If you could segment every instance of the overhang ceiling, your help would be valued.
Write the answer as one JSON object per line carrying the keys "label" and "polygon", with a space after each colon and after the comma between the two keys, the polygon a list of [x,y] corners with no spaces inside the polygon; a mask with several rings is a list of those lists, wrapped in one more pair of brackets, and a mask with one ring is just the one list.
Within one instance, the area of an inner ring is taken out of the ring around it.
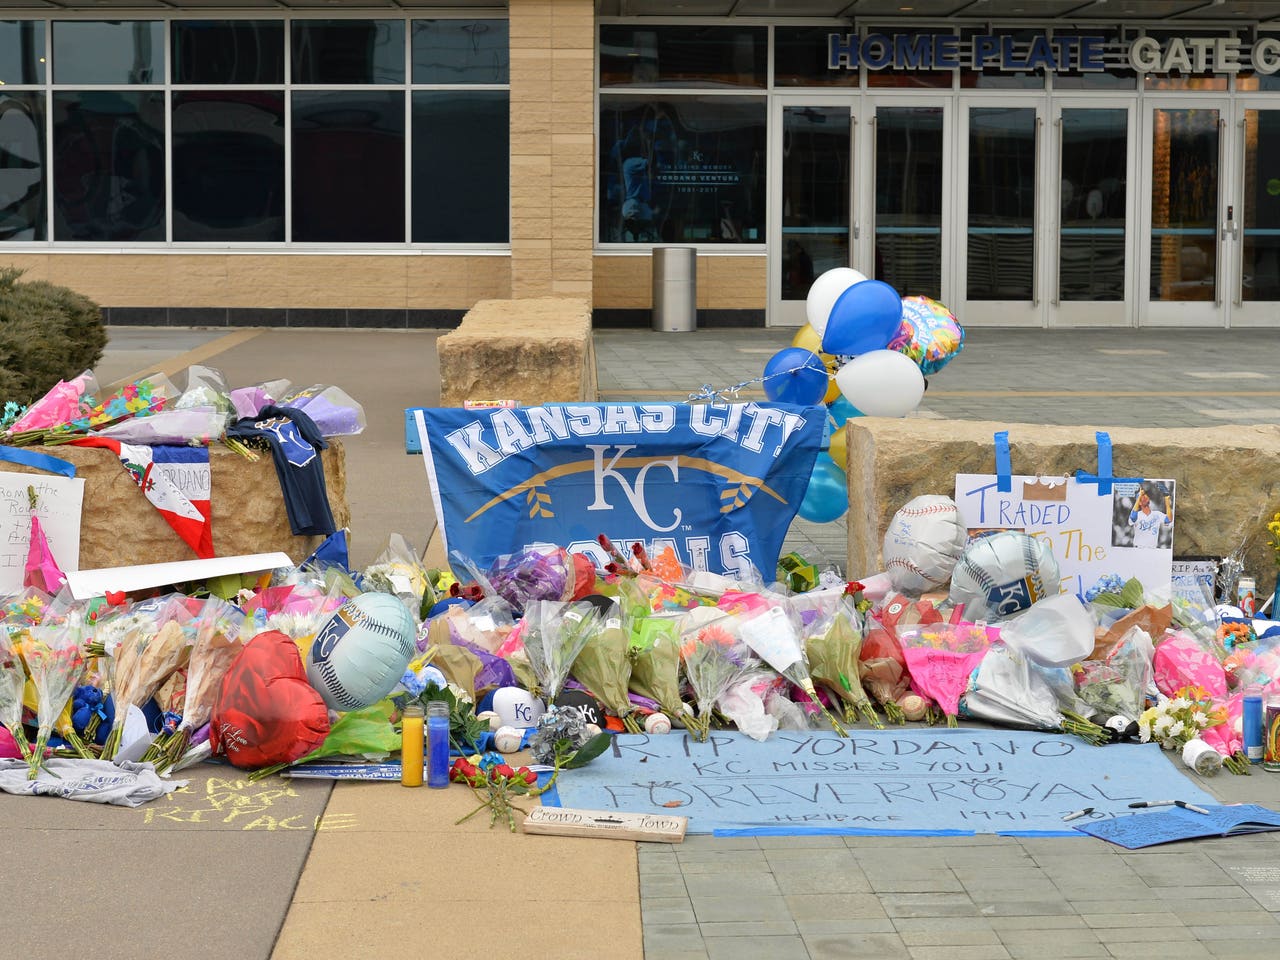
{"label": "overhang ceiling", "polygon": [[[1059,19],[1072,21],[1191,24],[1229,23],[1280,25],[1280,0],[595,0],[599,17],[644,17],[669,19],[738,17],[774,20],[885,20],[933,22],[1021,20],[1042,22]],[[474,15],[506,16],[508,0],[0,0],[0,11],[123,10],[303,9],[316,10],[363,9],[459,12]]]}

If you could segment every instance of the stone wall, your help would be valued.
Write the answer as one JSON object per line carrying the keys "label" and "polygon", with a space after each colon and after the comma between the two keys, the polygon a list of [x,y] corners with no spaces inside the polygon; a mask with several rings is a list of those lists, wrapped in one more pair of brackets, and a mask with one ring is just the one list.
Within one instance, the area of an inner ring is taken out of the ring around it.
{"label": "stone wall", "polygon": [[[80,570],[197,559],[194,553],[178,536],[146,498],[112,452],[98,449],[57,446],[38,449],[76,465],[78,478],[85,480],[79,560]],[[296,562],[305,559],[324,538],[292,535],[272,458],[265,451],[253,463],[219,444],[210,448],[211,458],[213,544],[217,557],[283,551]],[[345,453],[340,441],[330,440],[328,449],[322,453],[328,498],[338,528],[351,524],[346,495]],[[0,466],[4,471],[50,476],[50,474],[6,462]]]}
{"label": "stone wall", "polygon": [[927,493],[954,496],[956,473],[995,473],[993,433],[1008,429],[1013,473],[1060,476],[1097,470],[1096,430],[1105,430],[1112,438],[1114,475],[1176,480],[1174,555],[1224,557],[1246,541],[1245,572],[1255,577],[1263,592],[1272,589],[1277,569],[1265,524],[1280,507],[1280,427],[1267,425],[1177,429],[1029,425],[973,421],[861,418],[849,421],[848,460],[848,562],[851,577],[880,570],[880,543],[892,514],[914,496]]}
{"label": "stone wall", "polygon": [[590,304],[586,299],[549,297],[528,299],[480,301],[467,313],[459,327],[437,340],[441,385],[441,406],[459,406],[466,400],[514,399],[524,406],[550,402],[595,401],[597,394]]}

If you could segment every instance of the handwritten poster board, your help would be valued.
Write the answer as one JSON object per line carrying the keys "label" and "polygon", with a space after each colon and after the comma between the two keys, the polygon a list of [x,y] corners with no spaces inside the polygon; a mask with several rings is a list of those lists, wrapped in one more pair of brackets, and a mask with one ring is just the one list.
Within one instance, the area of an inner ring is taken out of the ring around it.
{"label": "handwritten poster board", "polygon": [[857,730],[845,739],[824,731],[780,731],[761,743],[734,731],[714,731],[704,744],[685,734],[614,736],[610,750],[586,767],[563,773],[557,786],[559,803],[565,807],[689,818],[688,832],[797,833],[816,832],[935,835],[985,833],[1076,835],[1065,815],[1090,806],[1090,820],[1128,814],[1131,801],[1169,796],[1200,803],[1215,802],[1176,768],[1163,751],[1139,744],[1112,744],[1101,750],[1068,735],[1014,730],[905,728],[896,730]]}
{"label": "handwritten poster board", "polygon": [[1172,577],[1174,521],[1174,480],[1114,481],[1111,492],[1099,495],[1099,484],[1066,479],[1013,475],[1010,492],[999,492],[996,475],[957,474],[955,499],[962,518],[971,533],[1009,529],[1020,530],[1049,542],[1061,572],[1061,591],[1082,595],[1106,574],[1116,574],[1124,581],[1136,576],[1146,588],[1167,589]]}
{"label": "handwritten poster board", "polygon": [[31,512],[27,487],[33,487],[39,500],[36,512],[55,560],[64,572],[77,570],[80,545],[80,529],[85,480],[50,476],[0,472],[0,593],[11,594],[23,590],[24,566],[28,556]]}

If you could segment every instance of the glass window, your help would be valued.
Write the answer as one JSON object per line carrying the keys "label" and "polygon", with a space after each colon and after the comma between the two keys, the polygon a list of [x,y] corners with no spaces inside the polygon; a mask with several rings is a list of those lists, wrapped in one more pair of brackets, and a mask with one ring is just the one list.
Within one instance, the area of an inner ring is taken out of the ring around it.
{"label": "glass window", "polygon": [[313,84],[400,84],[404,82],[404,22],[400,20],[296,20],[292,22],[292,79],[294,83]]}
{"label": "glass window", "polygon": [[828,68],[830,36],[835,33],[842,37],[846,35],[843,31],[829,27],[779,27],[774,31],[774,82],[776,86],[858,86],[860,71],[856,68]]}
{"label": "glass window", "polygon": [[507,20],[413,20],[412,25],[412,82],[422,84],[509,83],[509,30]]}
{"label": "glass window", "polygon": [[405,201],[404,96],[402,92],[356,91],[311,91],[292,93],[292,240],[302,242],[387,243],[405,241]]}
{"label": "glass window", "polygon": [[763,99],[724,96],[676,97],[664,100],[601,96],[600,237],[603,242],[697,241],[722,243],[763,242],[765,218],[765,146],[766,108]]}
{"label": "glass window", "polygon": [[22,21],[0,21],[0,84],[6,85],[25,84],[43,84],[45,80],[45,25],[43,21],[26,20]]}
{"label": "glass window", "polygon": [[53,26],[54,82],[61,85],[100,84],[161,84],[164,79],[163,24],[159,21],[54,21]]}
{"label": "glass window", "polygon": [[723,86],[764,88],[766,84],[767,54],[767,31],[765,27],[711,26],[655,26],[605,25],[600,28],[600,87],[635,86]]}
{"label": "glass window", "polygon": [[173,234],[174,241],[284,241],[284,94],[280,91],[214,92],[192,91],[173,93],[172,130]]}
{"label": "glass window", "polygon": [[419,91],[412,93],[412,177],[413,189],[412,242],[509,242],[509,94],[505,91]]}
{"label": "glass window", "polygon": [[35,92],[0,92],[0,240],[27,241],[47,240],[47,179],[45,165],[45,117],[44,94]]}
{"label": "glass window", "polygon": [[284,21],[260,20],[227,21],[191,20],[171,22],[172,61],[172,82],[176,84],[282,84],[284,80]]}
{"label": "glass window", "polygon": [[[961,87],[967,89],[1044,89],[1046,70],[1052,70],[1056,66],[1059,51],[1043,30],[1021,30],[991,33],[985,30],[967,29],[961,31],[963,49],[970,51],[966,68],[960,71]],[[1030,69],[1008,69],[1019,64],[1031,64]]]}
{"label": "glass window", "polygon": [[160,92],[56,91],[52,94],[53,130],[55,240],[102,241],[164,241],[165,233],[164,95]]}

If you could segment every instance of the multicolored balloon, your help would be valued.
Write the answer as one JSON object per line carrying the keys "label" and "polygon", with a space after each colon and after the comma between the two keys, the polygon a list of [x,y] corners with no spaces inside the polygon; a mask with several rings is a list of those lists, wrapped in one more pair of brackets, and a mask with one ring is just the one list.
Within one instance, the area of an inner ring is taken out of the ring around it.
{"label": "multicolored balloon", "polygon": [[965,331],[953,313],[941,303],[921,294],[902,298],[902,319],[898,332],[888,343],[887,348],[902,353],[915,361],[925,375],[936,373],[964,348]]}

